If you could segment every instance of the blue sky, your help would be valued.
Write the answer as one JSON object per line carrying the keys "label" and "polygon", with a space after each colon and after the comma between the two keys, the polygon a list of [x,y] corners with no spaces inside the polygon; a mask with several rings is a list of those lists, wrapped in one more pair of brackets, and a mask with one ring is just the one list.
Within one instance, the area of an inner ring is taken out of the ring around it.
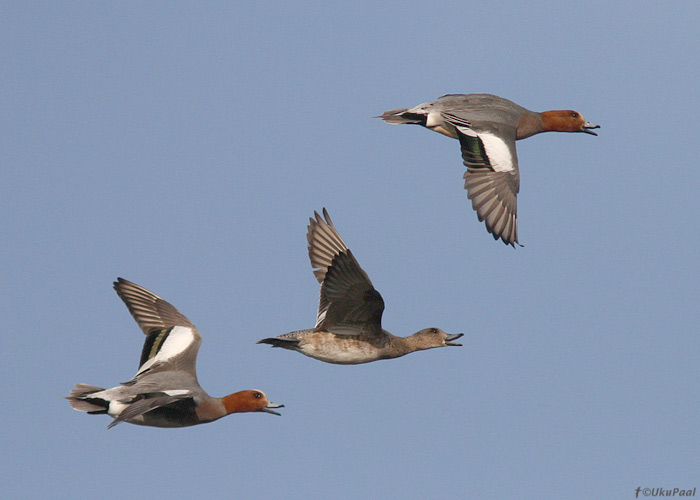
{"label": "blue sky", "polygon": [[[633,498],[636,487],[700,488],[699,369],[698,165],[700,8],[693,2],[549,2],[358,2],[340,5],[312,2],[129,3],[6,2],[1,6],[0,171],[2,313],[4,324],[0,372],[5,380],[0,489],[4,498],[264,498]],[[198,326],[204,337],[198,364],[199,382],[213,396],[255,387],[285,406],[281,415],[235,414],[212,424],[177,430],[122,425],[107,431],[108,418],[75,413],[62,398],[77,381],[109,387],[134,375],[144,337],[110,286],[119,275],[168,299]],[[601,126],[598,137],[581,134],[544,134],[520,142],[519,250],[494,241],[475,217],[463,187],[459,143],[417,127],[391,126],[373,118],[385,110],[419,104],[446,93],[492,92],[533,110],[574,109]],[[386,302],[384,327],[403,336],[429,326],[465,333],[462,348],[437,349],[368,365],[336,366],[254,343],[259,339],[314,325],[318,293],[305,248],[308,217],[323,206]]]}

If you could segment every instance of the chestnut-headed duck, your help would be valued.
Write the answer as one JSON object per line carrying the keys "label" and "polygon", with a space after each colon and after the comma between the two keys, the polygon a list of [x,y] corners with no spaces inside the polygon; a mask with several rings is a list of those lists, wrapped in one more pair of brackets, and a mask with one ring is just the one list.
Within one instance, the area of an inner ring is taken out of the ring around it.
{"label": "chestnut-headed duck", "polygon": [[467,169],[464,176],[466,190],[480,221],[485,221],[486,227],[496,240],[501,238],[504,243],[514,246],[518,244],[517,221],[517,195],[520,183],[515,141],[543,132],[581,132],[597,136],[593,130],[601,126],[587,122],[578,112],[571,110],[557,110],[541,112],[533,112],[506,99],[491,94],[448,94],[435,101],[408,108],[385,111],[380,117],[385,121],[394,124],[417,124],[460,141],[463,162]]}
{"label": "chestnut-headed duck", "polygon": [[284,406],[269,402],[265,394],[258,390],[244,390],[221,398],[211,397],[199,386],[196,373],[196,359],[202,339],[196,327],[170,303],[137,284],[119,278],[113,286],[146,336],[138,371],[132,379],[116,387],[105,389],[85,384],[77,384],[66,399],[74,409],[92,414],[107,414],[114,418],[108,429],[121,422],[154,427],[182,427],[211,422],[232,413],[249,412],[264,412],[280,415],[272,409]]}
{"label": "chestnut-headed duck", "polygon": [[448,334],[437,328],[427,328],[407,337],[397,337],[382,329],[381,319],[384,308],[384,301],[335,228],[325,208],[323,212],[324,221],[316,211],[315,218],[310,218],[307,235],[309,255],[315,276],[321,285],[316,325],[311,329],[292,332],[275,337],[262,339],[258,342],[296,351],[308,356],[325,362],[339,364],[357,364],[400,357],[415,351],[447,346],[461,346],[455,341],[464,334]]}

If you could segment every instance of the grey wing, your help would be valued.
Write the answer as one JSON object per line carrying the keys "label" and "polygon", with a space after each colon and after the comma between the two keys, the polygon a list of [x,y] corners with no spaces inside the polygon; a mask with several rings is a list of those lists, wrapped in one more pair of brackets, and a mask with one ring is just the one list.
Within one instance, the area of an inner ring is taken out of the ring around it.
{"label": "grey wing", "polygon": [[160,329],[178,326],[184,326],[195,327],[192,323],[171,304],[148,290],[136,284],[119,277],[114,284],[114,289],[123,301],[142,330],[146,334],[155,329]]}
{"label": "grey wing", "polygon": [[465,188],[480,221],[485,222],[487,230],[496,239],[501,238],[505,244],[515,245],[518,241],[517,230],[517,195],[519,191],[519,175],[515,145],[515,130],[512,131],[513,140],[504,140],[502,135],[510,135],[510,130],[502,130],[497,133],[475,131],[465,122],[460,121],[458,117],[445,114],[448,121],[454,125],[457,131],[461,147],[463,162],[467,169],[464,175]]}
{"label": "grey wing", "polygon": [[369,278],[335,229],[325,208],[323,212],[325,222],[317,212],[309,227],[307,238],[309,245],[309,254],[312,265],[315,269],[314,273],[321,284],[318,313],[315,329],[329,331],[340,334],[381,333],[381,318],[384,308],[383,298],[374,288]]}
{"label": "grey wing", "polygon": [[335,256],[349,249],[338,233],[333,224],[326,209],[323,207],[323,218],[316,211],[314,214],[315,218],[309,218],[310,223],[307,228],[307,237],[309,258],[314,269],[314,273],[319,283],[323,283],[327,270],[330,266]]}

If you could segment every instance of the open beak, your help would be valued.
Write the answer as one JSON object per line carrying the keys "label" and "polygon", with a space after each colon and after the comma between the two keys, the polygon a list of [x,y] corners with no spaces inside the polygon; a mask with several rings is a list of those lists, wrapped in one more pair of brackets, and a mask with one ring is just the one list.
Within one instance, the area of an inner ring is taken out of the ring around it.
{"label": "open beak", "polygon": [[446,336],[445,341],[445,345],[448,346],[462,346],[462,344],[460,343],[452,342],[462,337],[465,334],[461,333],[457,333],[459,334],[450,334]]}
{"label": "open beak", "polygon": [[271,409],[274,408],[281,408],[285,406],[282,404],[278,404],[270,402],[269,402],[267,406],[259,411],[270,413],[276,415],[281,416],[281,414]]}
{"label": "open beak", "polygon": [[600,125],[593,124],[589,122],[585,122],[581,127],[581,131],[589,134],[597,136],[597,133],[592,131],[592,129],[595,129],[600,128]]}

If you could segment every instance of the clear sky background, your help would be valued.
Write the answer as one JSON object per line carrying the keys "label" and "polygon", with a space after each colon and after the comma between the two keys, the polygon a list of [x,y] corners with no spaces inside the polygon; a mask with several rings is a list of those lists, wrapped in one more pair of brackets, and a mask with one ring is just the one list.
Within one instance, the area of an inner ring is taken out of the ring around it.
{"label": "clear sky background", "polygon": [[[0,481],[3,498],[277,498],[281,499],[440,498],[633,498],[636,487],[700,488],[699,248],[700,12],[697,2],[459,2],[223,2],[198,5],[182,3],[4,2],[0,8],[0,160],[2,318],[1,363],[3,386]],[[169,300],[198,326],[204,338],[198,361],[199,383],[215,397],[254,387],[285,406],[282,416],[243,414],[188,429],[156,429],[123,424],[108,431],[109,418],[74,412],[63,398],[77,381],[111,387],[135,374],[144,337],[111,286],[117,275],[136,282]],[[466,197],[458,142],[418,127],[392,126],[372,118],[388,109],[415,105],[449,93],[493,92],[533,110],[574,109],[602,127],[598,135],[546,133],[518,143],[521,177],[518,250],[494,241],[477,220]],[[309,215],[323,206],[386,302],[383,327],[402,337],[430,325],[465,334],[462,348],[436,349],[367,365],[337,366],[255,343],[258,339],[314,326],[319,289],[307,257],[305,233]]]}

